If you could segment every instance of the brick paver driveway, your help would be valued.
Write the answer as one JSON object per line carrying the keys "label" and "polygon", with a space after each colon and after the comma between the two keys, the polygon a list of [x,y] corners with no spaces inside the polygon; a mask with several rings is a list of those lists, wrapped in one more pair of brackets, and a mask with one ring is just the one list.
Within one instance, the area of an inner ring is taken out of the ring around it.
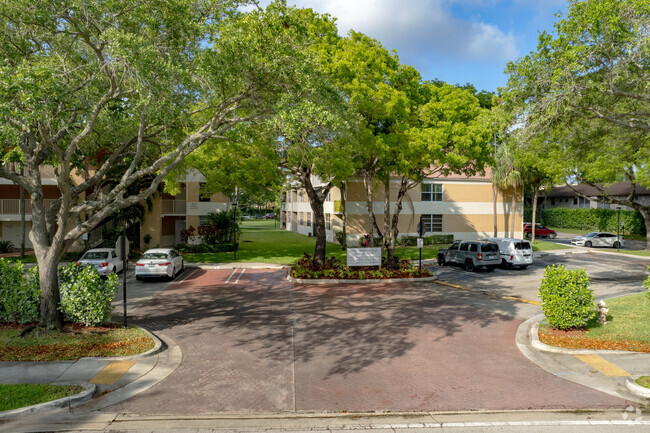
{"label": "brick paver driveway", "polygon": [[265,413],[273,412],[390,410],[395,411],[555,408],[586,408],[625,407],[625,401],[553,376],[530,362],[515,348],[514,335],[521,320],[515,319],[516,307],[512,301],[503,301],[430,283],[414,283],[371,285],[294,286],[285,280],[285,271],[251,270],[197,270],[182,282],[173,284],[136,312],[136,322],[149,329],[169,336],[180,345],[183,355],[182,366],[166,379],[146,392],[104,410],[146,415],[169,414],[208,414],[228,412]]}

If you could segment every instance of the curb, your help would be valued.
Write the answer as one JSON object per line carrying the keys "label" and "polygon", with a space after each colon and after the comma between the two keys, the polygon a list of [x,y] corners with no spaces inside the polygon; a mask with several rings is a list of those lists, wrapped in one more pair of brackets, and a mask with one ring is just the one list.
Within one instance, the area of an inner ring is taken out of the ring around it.
{"label": "curb", "polygon": [[542,314],[538,314],[538,315],[530,318],[525,322],[534,322],[530,329],[530,338],[531,346],[538,350],[554,353],[562,353],[566,355],[601,355],[605,354],[618,355],[635,355],[639,353],[647,353],[645,352],[633,352],[629,350],[616,350],[594,349],[566,349],[563,347],[550,346],[539,341],[539,324],[545,316]]}
{"label": "curb", "polygon": [[554,353],[558,353],[572,355],[600,355],[605,354],[628,355],[633,355],[647,352],[638,352],[621,350],[587,349],[570,349],[547,345],[539,340],[538,334],[539,324],[545,316],[541,314],[528,319],[526,322],[534,322],[531,327],[530,334],[532,347],[538,350]]}
{"label": "curb", "polygon": [[647,388],[636,383],[635,380],[643,376],[644,375],[636,375],[631,377],[626,378],[625,387],[631,392],[638,396],[643,398],[650,399],[650,388]]}
{"label": "curb", "polygon": [[41,412],[62,408],[70,408],[79,406],[88,401],[91,400],[96,390],[96,385],[92,384],[77,384],[71,383],[69,384],[56,384],[59,385],[72,385],[84,387],[86,389],[78,394],[50,401],[3,412],[0,412],[0,420]]}

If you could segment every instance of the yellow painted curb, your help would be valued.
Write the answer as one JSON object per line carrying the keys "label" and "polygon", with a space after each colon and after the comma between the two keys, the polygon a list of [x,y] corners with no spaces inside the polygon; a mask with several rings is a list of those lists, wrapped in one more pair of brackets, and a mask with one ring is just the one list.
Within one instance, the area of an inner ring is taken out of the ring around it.
{"label": "yellow painted curb", "polygon": [[597,355],[573,355],[578,359],[609,377],[615,377],[630,376],[630,373],[607,361],[601,357]]}
{"label": "yellow painted curb", "polygon": [[128,361],[114,361],[110,363],[89,381],[90,383],[97,384],[113,384],[123,376],[136,362],[126,360]]}

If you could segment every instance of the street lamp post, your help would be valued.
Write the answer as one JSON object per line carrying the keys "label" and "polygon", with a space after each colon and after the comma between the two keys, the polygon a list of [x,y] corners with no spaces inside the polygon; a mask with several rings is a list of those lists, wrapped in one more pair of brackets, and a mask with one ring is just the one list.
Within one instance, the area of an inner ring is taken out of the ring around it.
{"label": "street lamp post", "polygon": [[620,251],[620,213],[621,207],[617,207],[617,251]]}
{"label": "street lamp post", "polygon": [[238,205],[237,201],[232,202],[233,208],[233,243],[234,259],[236,262],[237,258],[237,205]]}

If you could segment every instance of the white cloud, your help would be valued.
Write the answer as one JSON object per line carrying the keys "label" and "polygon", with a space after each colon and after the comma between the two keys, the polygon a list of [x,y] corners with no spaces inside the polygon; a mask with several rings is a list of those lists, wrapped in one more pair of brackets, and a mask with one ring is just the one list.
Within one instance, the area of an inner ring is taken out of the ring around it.
{"label": "white cloud", "polygon": [[[511,60],[517,57],[518,52],[514,35],[505,33],[494,24],[457,18],[452,15],[448,7],[451,0],[288,0],[289,3],[301,7],[309,7],[321,13],[328,13],[337,18],[340,33],[345,34],[351,29],[362,32],[380,41],[387,49],[397,49],[400,57],[444,56],[464,60],[480,61],[484,60],[501,61]],[[455,0],[463,2],[489,3],[495,0]]]}

